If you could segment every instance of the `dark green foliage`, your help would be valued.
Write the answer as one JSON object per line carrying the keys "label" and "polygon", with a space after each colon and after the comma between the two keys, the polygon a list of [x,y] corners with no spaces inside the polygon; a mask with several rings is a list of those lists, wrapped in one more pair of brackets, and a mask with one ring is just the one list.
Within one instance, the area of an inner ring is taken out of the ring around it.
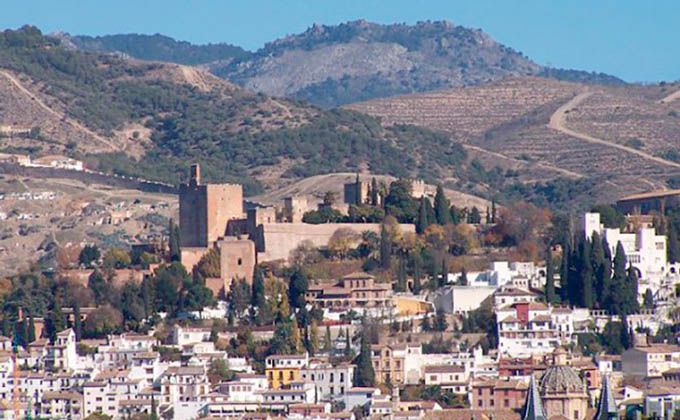
{"label": "dark green foliage", "polygon": [[643,305],[645,309],[653,309],[654,307],[654,299],[652,291],[650,289],[646,289],[643,300]]}
{"label": "dark green foliage", "polygon": [[449,353],[451,352],[452,344],[451,340],[444,340],[441,335],[436,335],[428,342],[423,342],[421,346],[423,354],[438,354]]}
{"label": "dark green foliage", "polygon": [[327,207],[317,210],[312,210],[305,213],[302,220],[305,223],[315,224],[330,223],[338,223],[344,220],[345,218],[342,213],[335,209]]}
{"label": "dark green foliage", "polygon": [[306,303],[305,296],[309,286],[309,280],[306,272],[302,269],[298,268],[291,274],[289,286],[288,290],[289,294],[289,301],[292,308],[304,308]]}
{"label": "dark green foliage", "polygon": [[86,245],[81,251],[79,255],[79,263],[84,266],[90,268],[92,267],[93,263],[96,263],[99,259],[101,255],[99,250],[96,245]]}
{"label": "dark green foliage", "polygon": [[462,286],[467,286],[469,282],[467,276],[467,272],[465,268],[466,267],[462,267],[458,283]]}
{"label": "dark green foliage", "polygon": [[74,317],[74,323],[73,327],[77,340],[79,340],[83,337],[82,332],[82,326],[80,306],[77,302],[74,305],[73,309]]}
{"label": "dark green foliage", "polygon": [[385,200],[386,214],[393,215],[400,223],[413,223],[416,219],[418,215],[418,208],[416,203],[412,196],[412,186],[410,181],[406,179],[399,179],[390,184],[389,192]]}
{"label": "dark green foliage", "polygon": [[375,386],[375,374],[372,363],[370,346],[366,337],[362,335],[361,344],[361,349],[357,360],[353,384],[358,387],[371,387]]}
{"label": "dark green foliage", "polygon": [[554,264],[552,256],[551,248],[549,245],[546,250],[545,261],[546,259],[546,280],[545,291],[546,301],[549,303],[556,303],[555,287],[554,278]]}
{"label": "dark green foliage", "polygon": [[272,126],[260,127],[259,113],[264,113],[265,96],[234,90],[225,95],[218,91],[202,91],[190,85],[160,81],[148,74],[165,70],[158,63],[132,63],[111,55],[88,54],[59,47],[56,39],[45,37],[35,27],[25,27],[17,31],[6,31],[0,34],[0,60],[5,68],[25,74],[33,80],[46,86],[49,94],[63,103],[68,116],[78,120],[91,129],[108,134],[132,120],[137,121],[148,118],[146,125],[153,130],[151,138],[153,145],[138,163],[121,152],[88,156],[87,165],[101,171],[174,183],[184,180],[187,162],[201,163],[205,181],[243,182],[246,195],[260,192],[262,188],[258,181],[249,176],[249,171],[257,167],[276,164],[282,157],[300,162],[286,171],[283,177],[302,177],[331,172],[354,171],[363,163],[372,172],[404,177],[420,175],[433,178],[463,164],[467,154],[460,144],[452,141],[448,135],[416,127],[404,126],[382,127],[377,119],[348,110],[314,111],[308,123],[294,128],[282,128],[284,118],[273,118]]}
{"label": "dark green foliage", "polygon": [[496,316],[491,302],[486,301],[478,308],[469,312],[467,316],[463,319],[462,332],[467,333],[477,333],[482,332],[486,334],[486,341],[487,348],[497,348],[497,331]]}
{"label": "dark green foliage", "polygon": [[442,407],[449,408],[464,408],[467,406],[464,396],[454,394],[452,391],[444,390],[438,385],[432,385],[434,386],[429,386],[424,389],[420,396],[421,400],[432,401],[437,401]]}
{"label": "dark green foliage", "polygon": [[379,200],[379,194],[377,182],[375,178],[372,178],[371,183],[371,190],[370,192],[371,200],[370,204],[373,206],[378,206]]}
{"label": "dark green foliage", "polygon": [[224,43],[201,45],[194,45],[185,41],[177,41],[169,37],[158,34],[153,35],[137,34],[118,34],[94,37],[84,36],[74,36],[69,39],[80,49],[92,52],[105,53],[120,52],[135,58],[150,61],[164,61],[190,65],[204,64],[215,61],[247,58],[251,54],[237,46]]}
{"label": "dark green foliage", "polygon": [[436,313],[433,324],[433,329],[436,331],[442,332],[446,331],[448,327],[448,323],[446,319],[446,315],[443,310],[439,309]]}
{"label": "dark green foliage", "polygon": [[229,311],[235,318],[240,319],[249,307],[252,300],[250,287],[244,279],[231,281],[230,289],[228,295],[228,307]]}
{"label": "dark green foliage", "polygon": [[623,228],[625,225],[625,215],[612,206],[604,204],[599,204],[591,207],[591,212],[595,212],[600,214],[600,218],[601,222],[606,228],[610,228],[614,229],[619,228]]}
{"label": "dark green foliage", "polygon": [[170,219],[168,228],[170,260],[173,261],[180,261],[181,257],[180,244],[180,230],[178,225],[174,223],[173,219]]}
{"label": "dark green foliage", "polygon": [[421,327],[422,331],[426,332],[432,330],[432,325],[430,319],[430,317],[426,315],[422,320],[421,323]]}
{"label": "dark green foliage", "polygon": [[479,211],[476,207],[472,207],[471,211],[469,214],[468,218],[468,222],[472,224],[477,224],[481,223],[481,216]]}
{"label": "dark green foliage", "polygon": [[31,343],[35,341],[37,337],[36,336],[35,326],[34,317],[30,316],[27,332],[27,343]]}
{"label": "dark green foliage", "polygon": [[590,72],[579,70],[555,68],[546,67],[537,74],[540,76],[565,81],[578,83],[611,86],[619,86],[624,85],[627,83],[615,76],[604,73],[599,73],[594,71]]}
{"label": "dark green foliage", "polygon": [[395,284],[395,289],[394,287],[395,292],[405,292],[407,288],[407,282],[406,275],[407,277],[406,268],[406,262],[405,258],[401,257],[398,258],[397,275],[397,280]]}
{"label": "dark green foliage", "polygon": [[322,348],[323,352],[327,353],[331,351],[332,347],[332,344],[330,327],[327,324],[324,337],[324,343]]}
{"label": "dark green foliage", "polygon": [[428,197],[423,197],[419,200],[420,202],[418,213],[418,217],[416,221],[416,232],[421,235],[427,228],[431,224],[436,222],[436,217],[433,217],[434,211]]}
{"label": "dark green foliage", "polygon": [[386,226],[381,226],[380,243],[380,264],[381,268],[386,269],[392,268],[391,267],[392,242],[385,227]]}
{"label": "dark green foliage", "polygon": [[66,318],[63,313],[59,304],[55,302],[54,308],[50,311],[49,316],[45,321],[45,330],[46,336],[53,344],[56,339],[56,334],[66,329],[67,325]]}
{"label": "dark green foliage", "polygon": [[437,188],[434,201],[434,210],[437,224],[444,225],[451,223],[451,218],[449,210],[450,206],[449,200],[445,197],[443,189],[441,185],[438,185]]}

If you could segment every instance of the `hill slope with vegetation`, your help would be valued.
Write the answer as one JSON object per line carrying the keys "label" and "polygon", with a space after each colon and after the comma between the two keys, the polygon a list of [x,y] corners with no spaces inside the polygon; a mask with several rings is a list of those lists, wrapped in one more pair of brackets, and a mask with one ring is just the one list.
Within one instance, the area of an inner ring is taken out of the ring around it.
{"label": "hill slope with vegetation", "polygon": [[[328,172],[365,170],[401,177],[411,176],[434,180],[446,177],[466,159],[466,153],[450,135],[407,125],[382,127],[377,119],[349,110],[323,111],[291,101],[275,100],[260,94],[254,94],[191,68],[176,65],[125,60],[118,57],[71,50],[60,45],[56,39],[44,36],[34,27],[25,27],[20,30],[3,32],[0,36],[0,89],[13,95],[2,95],[0,123],[16,126],[18,120],[25,126],[37,128],[38,135],[31,138],[2,138],[2,151],[30,152],[36,155],[62,153],[84,159],[90,168],[175,183],[184,179],[188,162],[201,162],[207,180],[245,183],[247,193],[261,192],[264,187],[258,179],[275,178],[280,182]],[[36,98],[50,111],[81,130],[83,138],[73,138],[57,126],[43,129],[43,120],[25,112],[35,106]],[[7,97],[14,100],[11,107],[2,101]],[[96,138],[105,139],[108,143],[96,144]],[[116,137],[124,131],[130,136]]]}

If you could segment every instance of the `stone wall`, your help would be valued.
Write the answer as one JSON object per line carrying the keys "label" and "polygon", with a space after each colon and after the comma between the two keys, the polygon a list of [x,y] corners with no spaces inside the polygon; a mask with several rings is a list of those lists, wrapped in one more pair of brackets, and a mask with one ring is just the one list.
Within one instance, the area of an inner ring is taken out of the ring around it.
{"label": "stone wall", "polygon": [[219,184],[198,185],[191,183],[180,185],[180,227],[181,231],[180,238],[182,247],[206,247],[225,235],[228,220],[243,218],[243,197],[241,185]]}
{"label": "stone wall", "polygon": [[[309,241],[318,247],[326,246],[333,233],[339,229],[344,228],[348,228],[360,233],[364,231],[380,232],[381,224],[336,223],[318,224],[294,223],[262,224],[262,233],[264,240],[264,250],[258,253],[258,262],[263,262],[288,259],[292,250],[293,250],[303,241]],[[415,232],[415,226],[411,224],[402,224],[401,228],[403,232]]]}
{"label": "stone wall", "polygon": [[191,273],[193,269],[198,263],[203,256],[209,252],[210,248],[208,247],[182,247],[181,250],[181,257],[180,255],[182,265],[186,268],[187,272]]}

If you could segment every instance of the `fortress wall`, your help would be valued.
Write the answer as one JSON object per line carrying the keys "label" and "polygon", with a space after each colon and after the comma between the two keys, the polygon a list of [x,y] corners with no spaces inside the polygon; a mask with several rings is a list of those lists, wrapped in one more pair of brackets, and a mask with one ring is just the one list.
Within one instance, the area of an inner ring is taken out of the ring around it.
{"label": "fortress wall", "polygon": [[[339,229],[344,228],[348,228],[353,230],[360,234],[365,231],[380,232],[381,225],[368,223],[363,224],[355,223],[333,223],[321,224],[291,223],[262,224],[265,247],[264,252],[258,253],[258,262],[264,262],[278,260],[287,260],[291,252],[302,242],[306,240],[311,241],[315,246],[320,247],[326,246],[333,233]],[[415,226],[412,224],[401,224],[402,233],[415,232]]]}
{"label": "fortress wall", "polygon": [[207,237],[208,243],[212,243],[225,235],[228,221],[234,219],[244,219],[242,186],[233,184],[208,184],[202,187],[206,188],[207,230]]}

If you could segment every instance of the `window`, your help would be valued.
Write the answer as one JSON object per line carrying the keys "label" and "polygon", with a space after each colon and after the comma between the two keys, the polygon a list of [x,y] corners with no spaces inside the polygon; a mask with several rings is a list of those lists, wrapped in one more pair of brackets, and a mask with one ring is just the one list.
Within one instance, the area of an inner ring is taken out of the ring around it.
{"label": "window", "polygon": [[481,407],[482,407],[482,403],[483,403],[481,399],[479,400],[478,401],[478,406]]}
{"label": "window", "polygon": [[489,403],[491,407],[492,405],[492,408],[495,404],[495,400],[494,399],[490,399]]}
{"label": "window", "polygon": [[509,401],[508,399],[504,399],[504,407],[507,407],[505,408],[509,407]]}
{"label": "window", "polygon": [[242,260],[243,259],[239,258],[237,260],[237,265],[241,266],[242,264]]}

